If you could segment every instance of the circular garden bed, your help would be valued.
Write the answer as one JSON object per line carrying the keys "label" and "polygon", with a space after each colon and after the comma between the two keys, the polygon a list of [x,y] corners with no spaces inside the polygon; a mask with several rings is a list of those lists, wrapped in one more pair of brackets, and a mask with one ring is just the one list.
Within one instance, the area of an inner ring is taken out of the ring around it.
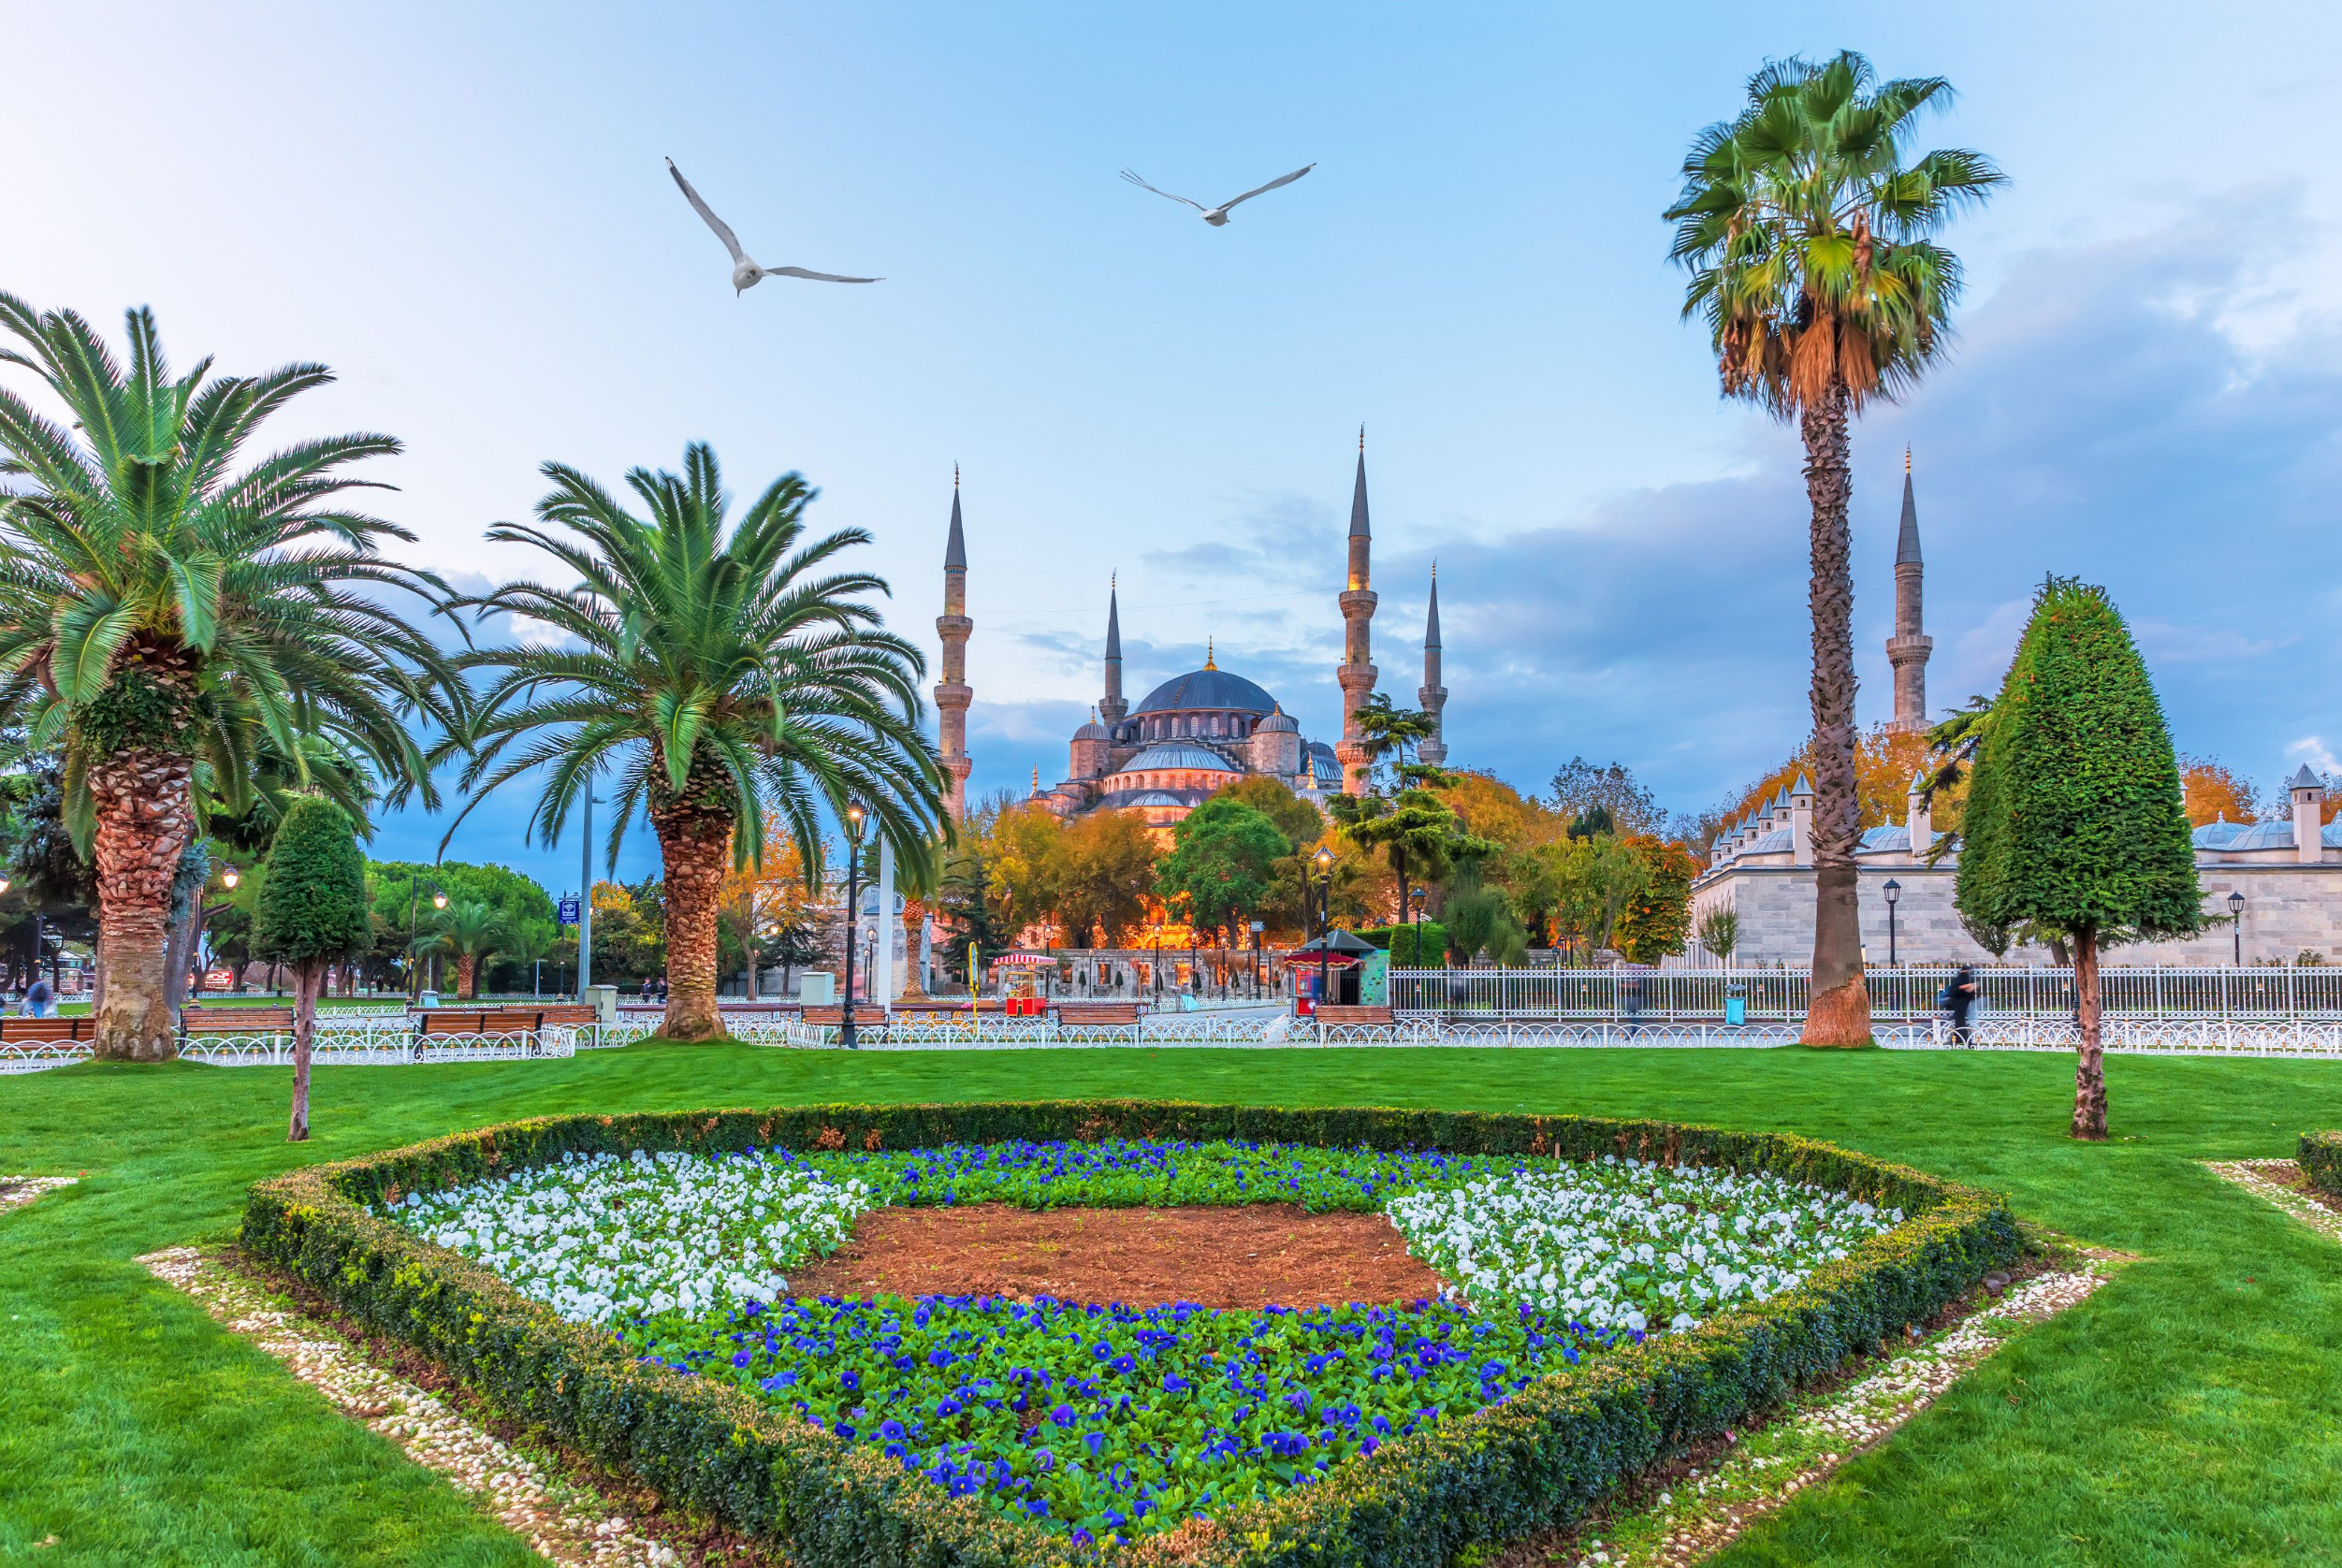
{"label": "circular garden bed", "polygon": [[1727,1425],[1940,1307],[2016,1251],[2015,1223],[1993,1198],[1803,1140],[1579,1119],[1270,1111],[1121,1102],[562,1119],[503,1126],[260,1183],[246,1212],[245,1245],[587,1452],[809,1562],[1445,1562],[1460,1549],[1566,1521],[1621,1478]]}

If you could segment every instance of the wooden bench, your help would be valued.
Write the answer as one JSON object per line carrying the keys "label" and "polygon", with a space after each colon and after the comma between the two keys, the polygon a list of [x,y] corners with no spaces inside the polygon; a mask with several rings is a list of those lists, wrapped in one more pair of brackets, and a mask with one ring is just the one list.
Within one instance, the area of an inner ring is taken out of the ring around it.
{"label": "wooden bench", "polygon": [[242,1008],[208,1009],[187,1006],[182,1012],[182,1035],[190,1037],[200,1035],[270,1035],[290,1033],[294,1026],[294,1009]]}
{"label": "wooden bench", "polygon": [[34,1018],[11,1016],[0,1017],[0,1046],[94,1039],[95,1021],[90,1014],[68,1017]]}
{"label": "wooden bench", "polygon": [[[418,1015],[415,1035],[415,1054],[419,1060],[430,1040],[494,1037],[524,1036],[531,1054],[542,1049],[538,1032],[549,1022],[557,1022],[547,1016],[558,1009],[547,1008],[488,1008],[481,1009],[429,1009]],[[590,1009],[575,1009],[591,1013]]]}
{"label": "wooden bench", "polygon": [[1058,1025],[1075,1027],[1128,1025],[1138,1024],[1145,1015],[1144,1007],[1136,1003],[1068,1002],[1055,1009]]}
{"label": "wooden bench", "polygon": [[1327,1004],[1316,1009],[1316,1019],[1328,1025],[1390,1025],[1393,1022],[1393,1013],[1388,1005],[1357,1005]]}

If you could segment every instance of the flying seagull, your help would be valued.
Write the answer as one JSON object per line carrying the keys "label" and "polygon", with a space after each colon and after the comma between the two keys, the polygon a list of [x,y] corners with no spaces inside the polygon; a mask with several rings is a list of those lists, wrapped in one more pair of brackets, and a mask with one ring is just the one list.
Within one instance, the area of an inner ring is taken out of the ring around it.
{"label": "flying seagull", "polygon": [[1226,226],[1231,210],[1242,202],[1296,181],[1316,167],[1313,163],[1231,199],[1215,208],[1208,209],[1191,199],[1154,187],[1127,167],[1121,172],[1121,178],[1142,188],[1195,209],[1208,225],[1215,226]]}
{"label": "flying seagull", "polygon": [[716,216],[669,157],[666,161],[671,175],[690,203],[723,243],[734,262],[732,276],[736,294],[768,277],[787,277],[844,283],[867,283],[882,279],[828,274],[795,267],[764,268],[745,254],[731,227]]}

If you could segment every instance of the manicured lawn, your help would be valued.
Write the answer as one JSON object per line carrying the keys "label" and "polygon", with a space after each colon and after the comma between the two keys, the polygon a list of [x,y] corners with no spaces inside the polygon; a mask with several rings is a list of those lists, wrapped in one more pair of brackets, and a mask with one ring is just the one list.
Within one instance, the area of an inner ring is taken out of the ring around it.
{"label": "manicured lawn", "polygon": [[2108,1063],[2116,1142],[2090,1148],[2065,1140],[2072,1062],[2059,1056],[1805,1052],[1127,1051],[842,1055],[753,1048],[643,1046],[558,1062],[319,1069],[306,1148],[282,1143],[288,1074],[275,1069],[82,1067],[0,1082],[0,1173],[87,1174],[83,1183],[0,1218],[0,1561],[49,1563],[521,1563],[534,1559],[463,1498],[349,1421],[131,1261],[153,1247],[230,1236],[246,1183],[281,1169],[520,1115],[578,1110],[1092,1095],[1633,1114],[1800,1131],[2013,1193],[2019,1214],[2144,1258],[2080,1308],[2020,1341],[1887,1444],[1766,1523],[1721,1561],[1733,1564],[2331,1563],[2342,1532],[2342,1251],[2199,1169],[2196,1158],[2289,1155],[2304,1127],[2342,1125],[2342,1066],[2303,1063],[2117,1058]]}

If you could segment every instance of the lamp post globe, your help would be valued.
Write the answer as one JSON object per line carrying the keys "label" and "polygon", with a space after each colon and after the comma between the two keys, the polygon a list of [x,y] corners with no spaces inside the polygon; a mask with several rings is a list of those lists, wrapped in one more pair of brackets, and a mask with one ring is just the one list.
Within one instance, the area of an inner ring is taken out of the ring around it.
{"label": "lamp post globe", "polygon": [[1893,967],[1897,965],[1896,920],[1896,907],[1901,893],[1901,884],[1890,877],[1884,885],[1883,892],[1888,913],[1890,947],[1889,966]]}
{"label": "lamp post globe", "polygon": [[2229,895],[2227,901],[2231,915],[2233,930],[2233,966],[2241,967],[2241,915],[2247,900],[2241,891],[2233,891]]}
{"label": "lamp post globe", "polygon": [[240,873],[238,867],[231,864],[223,871],[222,879],[224,886],[231,890],[237,887],[240,879]]}

